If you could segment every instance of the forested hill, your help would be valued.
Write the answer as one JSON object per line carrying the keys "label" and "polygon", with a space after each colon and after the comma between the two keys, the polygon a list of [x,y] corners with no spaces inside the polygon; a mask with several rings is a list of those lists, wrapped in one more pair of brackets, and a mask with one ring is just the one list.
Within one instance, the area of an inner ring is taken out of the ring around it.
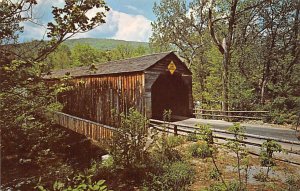
{"label": "forested hill", "polygon": [[107,39],[87,38],[83,38],[79,39],[72,39],[66,41],[62,44],[43,61],[45,64],[45,68],[43,68],[43,72],[47,72],[53,69],[62,69],[74,67],[79,66],[90,65],[94,63],[102,63],[114,60],[118,60],[128,58],[140,56],[152,53],[153,50],[150,49],[149,43],[143,42],[126,41],[120,40]]}
{"label": "forested hill", "polygon": [[64,44],[68,46],[71,50],[72,49],[78,44],[87,44],[96,49],[105,50],[111,50],[121,45],[129,45],[135,48],[141,46],[148,48],[149,46],[150,45],[146,42],[127,41],[121,40],[108,39],[90,38],[81,38],[77,39],[71,39],[64,42]]}

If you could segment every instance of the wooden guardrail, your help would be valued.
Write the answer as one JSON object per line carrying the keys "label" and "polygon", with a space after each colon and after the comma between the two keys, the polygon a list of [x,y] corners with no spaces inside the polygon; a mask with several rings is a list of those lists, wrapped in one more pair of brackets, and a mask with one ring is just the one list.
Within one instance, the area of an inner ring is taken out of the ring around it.
{"label": "wooden guardrail", "polygon": [[[191,133],[195,133],[198,134],[200,133],[196,131],[200,129],[194,126],[177,124],[178,123],[167,122],[167,123],[163,121],[151,119],[150,122],[150,127],[154,128],[160,131],[165,131],[171,133],[175,135],[187,135]],[[257,135],[244,133],[244,135],[243,135],[246,139],[248,138],[252,138],[265,141],[268,140],[273,140],[279,143],[283,143],[292,145],[296,145],[300,146],[300,141],[293,141],[282,139]],[[220,133],[229,135],[233,135],[234,133],[224,130],[213,128],[210,129],[215,133]],[[214,135],[213,134],[214,138],[227,140],[231,140],[231,138],[229,137],[218,135]],[[251,145],[260,146],[262,145],[252,142],[247,141],[243,141],[243,143]],[[300,153],[296,153],[296,154],[300,154]]]}
{"label": "wooden guardrail", "polygon": [[70,115],[65,113],[59,112],[55,112],[54,115],[54,119],[57,124],[72,130],[89,138],[93,139],[93,140],[98,142],[103,143],[107,140],[112,137],[114,131],[116,131],[116,128],[115,128],[95,122]]}
{"label": "wooden guardrail", "polygon": [[194,109],[194,113],[193,114],[197,117],[201,116],[200,117],[216,119],[225,118],[246,119],[258,120],[262,120],[267,117],[269,116],[269,111],[228,111],[214,110],[198,109]]}

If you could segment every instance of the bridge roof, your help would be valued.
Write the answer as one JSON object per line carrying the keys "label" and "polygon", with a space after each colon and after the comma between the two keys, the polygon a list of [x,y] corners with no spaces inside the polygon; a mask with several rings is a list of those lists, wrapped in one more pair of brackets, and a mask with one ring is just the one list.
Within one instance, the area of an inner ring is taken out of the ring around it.
{"label": "bridge roof", "polygon": [[[167,52],[159,53],[132,58],[120,60],[112,61],[109,62],[96,64],[94,69],[93,69],[89,66],[76,67],[67,69],[55,70],[46,75],[43,76],[44,79],[51,79],[60,78],[68,74],[73,77],[90,76],[110,74],[114,74],[134,72],[140,72],[144,71],[158,62],[167,56],[171,54],[173,54],[177,56],[172,50],[171,52]],[[186,66],[185,66],[187,70],[188,70]]]}

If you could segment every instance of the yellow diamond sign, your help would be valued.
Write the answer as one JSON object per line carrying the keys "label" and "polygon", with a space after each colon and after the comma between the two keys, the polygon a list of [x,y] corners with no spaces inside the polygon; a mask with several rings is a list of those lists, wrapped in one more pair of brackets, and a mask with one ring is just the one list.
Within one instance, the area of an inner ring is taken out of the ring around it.
{"label": "yellow diamond sign", "polygon": [[172,60],[168,66],[168,69],[173,76],[174,71],[175,73],[176,67],[176,66]]}

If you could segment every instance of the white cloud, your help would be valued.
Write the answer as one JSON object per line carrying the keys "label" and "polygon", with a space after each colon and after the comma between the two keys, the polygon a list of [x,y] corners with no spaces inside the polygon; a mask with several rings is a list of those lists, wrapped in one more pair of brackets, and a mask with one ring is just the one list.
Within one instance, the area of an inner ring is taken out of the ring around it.
{"label": "white cloud", "polygon": [[[89,32],[76,34],[73,38],[109,38],[122,40],[148,42],[152,32],[151,21],[142,15],[133,15],[111,9],[106,14],[106,23],[102,24]],[[46,26],[46,23],[50,21],[53,17],[49,11],[49,6],[44,6],[47,5],[53,4],[62,6],[62,0],[55,0],[52,4],[51,0],[39,0],[40,2],[38,9],[36,9],[37,22]],[[46,29],[38,25],[27,22],[22,23],[25,29],[24,33],[20,37],[24,40],[41,39],[45,35]],[[95,8],[86,13],[89,18],[95,15],[99,11],[104,11],[103,9]]]}
{"label": "white cloud", "polygon": [[[108,13],[106,19],[106,23],[101,25],[93,30],[86,33],[77,34],[74,38],[79,38],[96,37],[100,38],[104,36],[111,38],[120,40],[135,41],[147,42],[152,32],[151,21],[145,17],[141,15],[132,15],[117,11],[111,9]],[[95,14],[95,12],[91,10],[91,14]]]}
{"label": "white cloud", "polygon": [[114,21],[117,21],[118,30],[113,38],[122,40],[141,41],[148,41],[152,31],[151,25],[151,21],[141,15],[131,15],[120,12],[114,11],[112,13]]}

